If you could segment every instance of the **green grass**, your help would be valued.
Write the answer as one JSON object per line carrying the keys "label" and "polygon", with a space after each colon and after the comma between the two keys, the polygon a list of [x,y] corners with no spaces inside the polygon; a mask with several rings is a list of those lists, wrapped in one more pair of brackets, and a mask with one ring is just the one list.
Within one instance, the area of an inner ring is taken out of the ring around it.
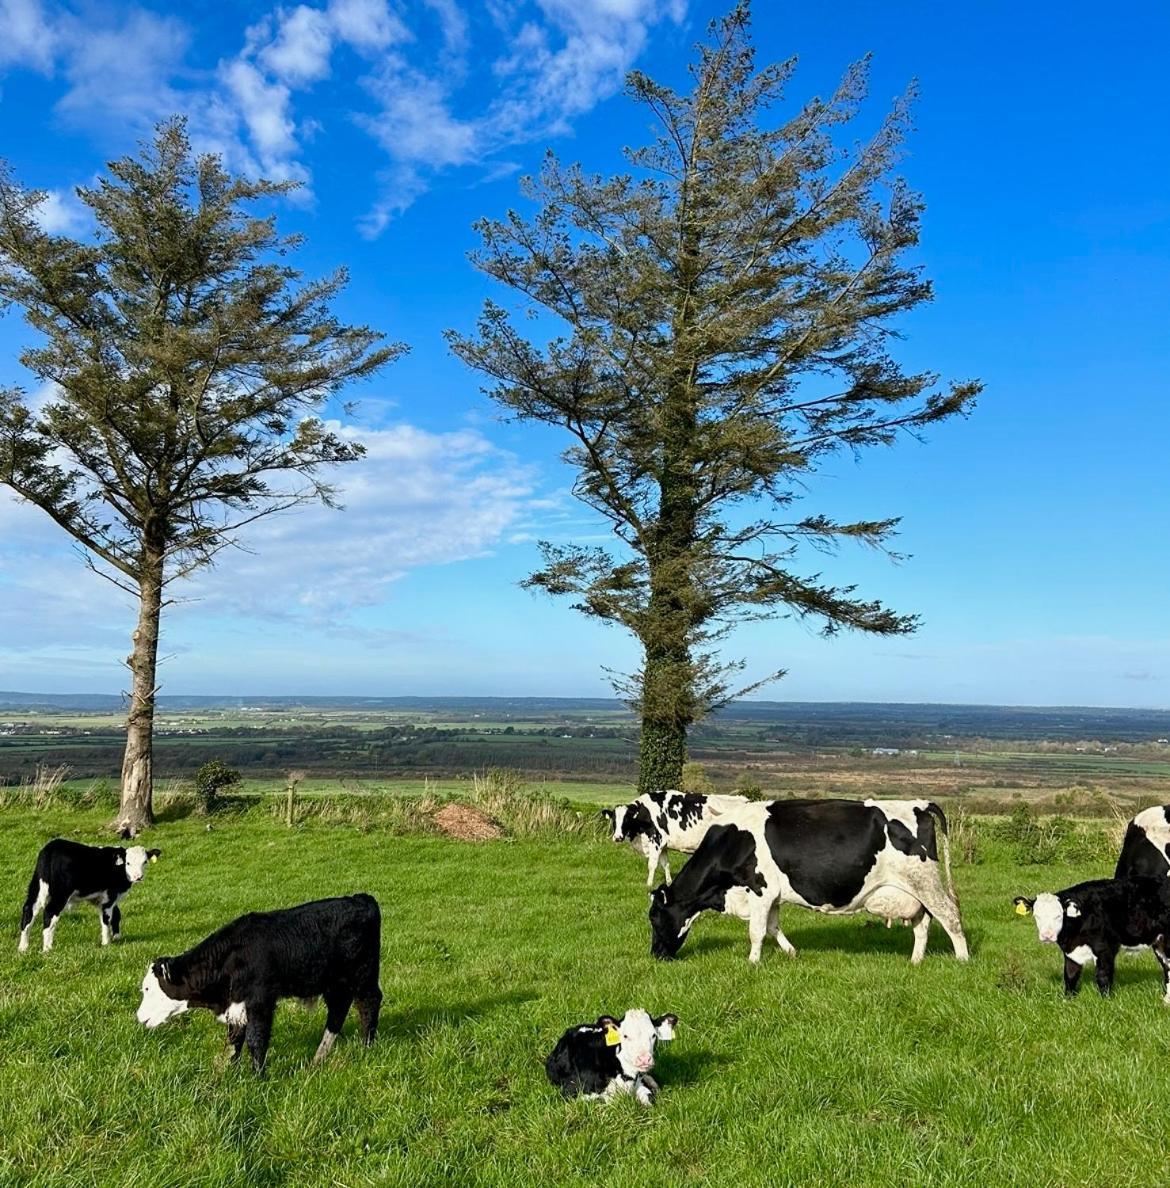
{"label": "green grass", "polygon": [[[61,921],[53,953],[15,953],[15,918],[39,843],[56,834],[98,842],[104,813],[0,811],[0,870],[11,921],[0,957],[0,1184],[7,1185],[591,1185],[1164,1184],[1163,1123],[1170,1111],[1165,1039],[1170,1023],[1152,958],[1122,960],[1115,998],[1102,1002],[1090,985],[1071,1003],[1060,995],[1059,959],[1011,909],[1010,897],[1108,872],[1092,865],[1016,868],[988,841],[983,864],[957,869],[973,962],[960,966],[936,931],[925,964],[911,970],[909,930],[787,909],[785,929],[802,954],[793,962],[769,947],[759,968],[749,968],[744,924],[705,916],[674,964],[649,958],[643,862],[626,849],[595,840],[525,840],[476,845],[311,823],[290,831],[258,814],[212,822],[190,817],[150,833],[164,855],[124,903],[124,941],[100,950],[96,912],[84,906]],[[222,1062],[224,1027],[198,1011],[148,1033],[135,1022],[139,983],[149,959],[181,951],[239,912],[363,889],[382,903],[384,1015],[376,1047],[362,1051],[351,1020],[327,1064],[310,1069],[324,1014],[284,1004],[277,1015],[266,1080]],[[566,1025],[634,1005],[680,1015],[679,1038],[661,1049],[659,1104],[563,1102],[546,1082],[541,1061]]]}

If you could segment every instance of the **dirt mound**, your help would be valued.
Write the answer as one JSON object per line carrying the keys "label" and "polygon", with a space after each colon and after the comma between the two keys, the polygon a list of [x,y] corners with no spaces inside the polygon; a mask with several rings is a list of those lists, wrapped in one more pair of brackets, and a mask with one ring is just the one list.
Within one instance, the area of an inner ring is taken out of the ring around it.
{"label": "dirt mound", "polygon": [[503,837],[503,831],[493,820],[480,810],[468,805],[451,803],[444,806],[435,814],[433,819],[436,825],[447,835],[460,840],[473,841],[497,840]]}

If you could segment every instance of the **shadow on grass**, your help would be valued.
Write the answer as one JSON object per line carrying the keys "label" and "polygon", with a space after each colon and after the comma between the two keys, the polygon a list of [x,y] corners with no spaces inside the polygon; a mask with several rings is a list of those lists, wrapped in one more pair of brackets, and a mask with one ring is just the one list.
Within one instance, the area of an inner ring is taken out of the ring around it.
{"label": "shadow on grass", "polygon": [[379,1024],[379,1034],[410,1034],[421,1033],[435,1026],[455,1026],[505,1007],[518,1005],[535,1000],[538,996],[535,990],[519,989],[479,998],[471,1001],[446,1004],[433,1004],[401,1011],[386,1010],[384,1005]]}
{"label": "shadow on grass", "polygon": [[660,1050],[653,1074],[665,1090],[675,1086],[687,1086],[696,1084],[708,1079],[717,1067],[733,1063],[729,1056],[706,1049],[688,1050],[681,1052]]}

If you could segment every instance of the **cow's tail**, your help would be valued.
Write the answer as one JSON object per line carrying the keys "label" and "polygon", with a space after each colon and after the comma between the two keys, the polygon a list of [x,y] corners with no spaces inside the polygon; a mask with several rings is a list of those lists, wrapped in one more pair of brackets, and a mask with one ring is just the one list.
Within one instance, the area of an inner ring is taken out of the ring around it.
{"label": "cow's tail", "polygon": [[933,802],[928,802],[926,811],[934,817],[939,827],[943,857],[943,863],[945,875],[946,890],[951,899],[958,905],[958,898],[952,874],[948,823],[945,814],[940,806]]}

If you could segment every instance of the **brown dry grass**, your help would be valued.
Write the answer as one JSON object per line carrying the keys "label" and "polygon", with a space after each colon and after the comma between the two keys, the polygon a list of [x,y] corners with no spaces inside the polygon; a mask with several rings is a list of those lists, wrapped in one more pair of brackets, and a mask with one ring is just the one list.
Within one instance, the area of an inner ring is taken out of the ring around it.
{"label": "brown dry grass", "polygon": [[434,823],[443,833],[455,839],[475,842],[497,840],[504,836],[502,828],[486,814],[473,806],[453,802],[445,805],[433,816]]}

